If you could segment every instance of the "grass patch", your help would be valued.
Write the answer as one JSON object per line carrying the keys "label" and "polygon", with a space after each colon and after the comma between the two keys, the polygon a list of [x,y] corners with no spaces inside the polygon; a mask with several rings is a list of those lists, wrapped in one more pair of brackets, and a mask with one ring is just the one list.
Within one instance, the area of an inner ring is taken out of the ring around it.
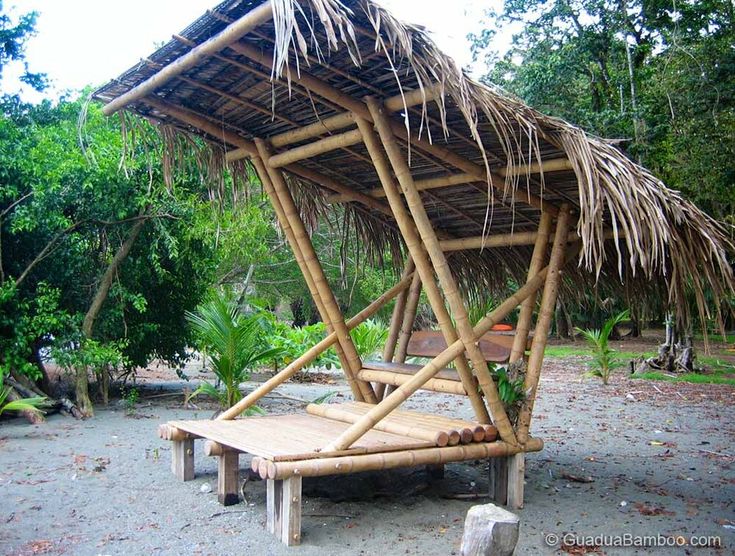
{"label": "grass patch", "polygon": [[[729,333],[724,337],[718,333],[712,332],[708,334],[709,342],[722,342],[728,344],[735,344],[735,333]],[[694,334],[694,339],[698,341],[704,341],[704,335],[700,332]]]}
{"label": "grass patch", "polygon": [[637,379],[658,380],[672,382],[684,382],[698,384],[725,384],[735,386],[735,378],[721,376],[721,373],[705,374],[690,373],[673,376],[659,372],[649,372],[636,375],[631,375],[631,378]]}
{"label": "grass patch", "polygon": [[[583,345],[577,346],[547,346],[545,350],[545,355],[551,357],[587,356],[594,356],[593,348]],[[655,355],[655,351],[644,352],[616,351],[615,352],[615,356],[622,359],[633,359],[641,356],[648,357]]]}

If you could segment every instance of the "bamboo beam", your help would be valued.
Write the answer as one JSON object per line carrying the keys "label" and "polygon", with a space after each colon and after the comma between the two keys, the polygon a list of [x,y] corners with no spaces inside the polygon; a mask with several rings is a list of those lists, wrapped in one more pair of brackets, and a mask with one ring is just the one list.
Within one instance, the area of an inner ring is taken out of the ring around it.
{"label": "bamboo beam", "polygon": [[[376,382],[398,386],[405,384],[411,380],[412,376],[386,371],[367,369],[360,370],[358,375],[362,380]],[[424,389],[449,394],[466,395],[467,393],[461,382],[437,378],[430,378],[420,387]]]}
{"label": "bamboo beam", "polygon": [[[497,174],[504,177],[509,176],[515,177],[529,174],[544,173],[573,169],[571,162],[566,158],[557,158],[537,163],[518,165],[508,171],[505,167],[496,169]],[[478,180],[475,174],[465,173],[454,174],[421,180],[415,180],[416,188],[421,191],[475,183],[486,180]],[[340,195],[333,195],[327,198],[327,202],[335,204],[349,202],[349,200]],[[382,188],[374,188],[365,193],[370,196],[376,198],[386,197]]]}
{"label": "bamboo beam", "polygon": [[[375,99],[368,97],[366,101],[382,143],[397,179],[401,186],[410,211],[452,312],[458,333],[472,362],[475,375],[485,396],[493,422],[497,428],[502,439],[512,444],[516,442],[514,432],[489,371],[487,364],[477,343],[477,338],[473,334],[466,309],[459,293],[456,281],[442,251],[437,237],[414,183],[408,166],[391,130],[387,116]],[[468,393],[470,387],[462,380]]]}
{"label": "bamboo beam", "polygon": [[361,142],[361,133],[356,129],[335,135],[273,155],[269,161],[270,168],[279,168],[289,164],[341,148],[351,146]]}
{"label": "bamboo beam", "polygon": [[302,255],[306,266],[311,274],[317,291],[326,311],[326,315],[337,334],[339,344],[344,351],[346,358],[346,365],[343,369],[349,382],[355,384],[361,394],[361,398],[370,403],[376,403],[375,395],[369,383],[356,379],[356,375],[362,366],[360,359],[348,330],[343,316],[328,282],[297,208],[280,169],[268,168],[268,162],[271,155],[269,148],[262,140],[256,138],[256,144],[260,157],[266,165],[266,170],[281,204],[285,217],[290,225],[297,243],[302,251]]}
{"label": "bamboo beam", "polygon": [[[403,124],[393,121],[389,121],[392,132],[401,139],[410,143],[419,149],[465,172],[474,176],[476,181],[488,182],[494,187],[505,193],[505,178],[493,172],[487,172],[486,168],[458,154],[447,148],[420,138],[410,133]],[[355,113],[360,117],[372,122],[372,116],[363,102],[339,90],[323,80],[313,76],[301,69],[297,72],[296,68],[289,67],[285,70],[291,75],[291,80],[298,83],[304,88],[333,103]],[[272,67],[272,56],[248,44],[237,42],[228,46],[231,50],[266,67]],[[539,197],[527,192],[514,191],[513,196],[517,201],[524,202],[541,210],[548,210],[555,215],[559,210],[550,203],[544,201]]]}
{"label": "bamboo beam", "polygon": [[[443,335],[448,345],[457,340],[457,335],[439,289],[436,284],[434,275],[429,258],[422,245],[414,225],[401,199],[388,163],[371,126],[365,119],[358,117],[356,121],[381,182],[386,190],[388,200],[406,245],[413,259]],[[456,361],[456,367],[464,388],[469,398],[477,419],[484,424],[490,421],[485,405],[476,389],[472,374],[464,354],[460,354]]]}
{"label": "bamboo beam", "polygon": [[554,313],[567,241],[570,217],[568,205],[564,204],[560,209],[549,264],[549,269],[545,284],[530,355],[524,383],[524,390],[527,394],[520,411],[517,426],[519,442],[524,443],[529,437],[529,428],[543,361],[545,349]]}
{"label": "bamboo beam", "polygon": [[[455,359],[465,349],[462,340],[457,340],[414,375],[410,381],[399,387],[365,415],[362,419],[343,432],[340,437],[324,450],[337,450],[339,446],[349,446],[373,427],[375,423],[379,421],[396,408],[421,387],[425,381],[431,378]],[[475,336],[480,337],[505,318],[521,303],[541,287],[548,271],[548,267],[541,271],[495,309],[477,323],[473,330]]]}
{"label": "bamboo beam", "polygon": [[[332,332],[307,351],[236,404],[218,416],[216,420],[232,420],[293,376],[300,370],[314,360],[331,346],[337,342],[336,332]],[[357,314],[347,321],[346,326],[351,330],[374,315],[386,304],[397,295],[406,289],[412,282],[413,274],[404,278]]]}
{"label": "bamboo beam", "polygon": [[116,98],[102,108],[103,115],[109,116],[128,105],[143,98],[158,89],[172,78],[188,70],[205,58],[225,48],[241,38],[256,27],[272,18],[272,3],[268,1],[254,8],[219,33],[172,62],[142,83]]}
{"label": "bamboo beam", "polygon": [[[272,136],[268,139],[273,147],[278,148],[308,139],[337,131],[354,124],[355,117],[353,112],[345,112],[324,119],[303,127]],[[423,102],[422,91],[417,89],[406,93],[404,96],[398,95],[388,98],[385,102],[386,109],[391,112],[395,112],[404,108],[404,99],[406,107],[411,107]],[[227,162],[246,158],[250,154],[244,149],[238,149],[227,153]],[[427,102],[436,98],[440,93],[440,84],[433,87],[424,87]]]}
{"label": "bamboo beam", "polygon": [[[522,303],[516,328],[514,339],[509,358],[509,362],[514,362],[522,359],[525,354],[534,310],[536,302],[536,295],[532,295]],[[544,265],[548,243],[550,239],[550,234],[552,222],[552,217],[547,213],[542,213],[529,267],[527,280],[533,278]]]}
{"label": "bamboo beam", "polygon": [[[307,477],[354,473],[363,471],[378,470],[425,465],[433,465],[460,461],[508,456],[521,451],[539,451],[543,449],[542,439],[531,438],[524,447],[514,446],[502,441],[410,450],[372,454],[282,462],[267,461],[265,466],[266,476],[260,475],[265,479],[283,479],[291,477]],[[259,465],[262,460],[258,459],[259,470],[264,468]]]}
{"label": "bamboo beam", "polygon": [[[498,234],[487,236],[477,236],[462,238],[440,240],[440,246],[444,252],[452,251],[501,247],[533,245],[537,242],[538,236],[538,231],[529,231],[527,232],[519,232],[504,234]],[[616,237],[614,230],[604,230],[603,235],[606,240],[624,238],[624,232],[619,232]],[[579,236],[577,232],[573,230],[568,232],[567,241],[572,242],[578,240]],[[547,242],[553,242],[553,236],[547,235]]]}
{"label": "bamboo beam", "polygon": [[[254,157],[258,156],[257,148],[253,142],[233,132],[226,130],[203,117],[188,110],[170,104],[156,97],[146,97],[143,101],[153,108],[190,126],[198,129],[231,145],[247,151],[249,156]],[[358,192],[317,171],[306,168],[298,164],[288,164],[284,169],[327,189],[346,195],[352,196],[354,201],[387,215],[392,215],[390,208],[381,202],[366,195]]]}

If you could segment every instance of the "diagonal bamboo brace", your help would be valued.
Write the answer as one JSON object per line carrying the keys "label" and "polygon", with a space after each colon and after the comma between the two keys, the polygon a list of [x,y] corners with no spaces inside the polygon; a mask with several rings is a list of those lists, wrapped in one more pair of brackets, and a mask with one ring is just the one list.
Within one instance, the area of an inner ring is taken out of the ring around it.
{"label": "diagonal bamboo brace", "polygon": [[564,262],[570,219],[570,212],[569,205],[565,204],[560,207],[549,265],[549,269],[545,284],[526,374],[524,386],[527,396],[520,411],[517,428],[519,441],[523,443],[528,440],[531,418],[541,371],[545,349],[554,313],[557,295],[561,279],[561,272]]}
{"label": "diagonal bamboo brace", "polygon": [[368,97],[366,101],[384,148],[403,191],[410,211],[432,263],[454,317],[458,333],[472,362],[475,374],[487,401],[492,419],[497,428],[502,439],[512,444],[516,442],[514,431],[500,398],[485,360],[477,344],[477,337],[473,335],[472,329],[464,303],[459,293],[456,281],[449,267],[432,224],[426,212],[407,163],[397,143],[386,114],[374,98]]}

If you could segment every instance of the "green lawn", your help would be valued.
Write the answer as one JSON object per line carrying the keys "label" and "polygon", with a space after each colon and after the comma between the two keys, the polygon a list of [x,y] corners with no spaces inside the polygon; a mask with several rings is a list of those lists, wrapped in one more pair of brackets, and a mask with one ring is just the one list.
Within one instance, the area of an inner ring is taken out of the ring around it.
{"label": "green lawn", "polygon": [[[722,384],[735,385],[735,378],[722,375],[735,373],[735,366],[716,356],[697,355],[697,362],[707,368],[708,372],[703,374],[692,373],[677,375],[671,375],[659,372],[650,372],[632,376],[636,379],[661,380],[675,382]],[[557,358],[575,356],[582,356],[593,357],[593,350],[589,347],[581,344],[577,346],[547,346],[545,353],[548,357]],[[627,368],[629,360],[642,356],[651,357],[657,353],[653,351],[645,352],[639,352],[617,351],[616,356],[620,359],[614,368],[618,369]]]}

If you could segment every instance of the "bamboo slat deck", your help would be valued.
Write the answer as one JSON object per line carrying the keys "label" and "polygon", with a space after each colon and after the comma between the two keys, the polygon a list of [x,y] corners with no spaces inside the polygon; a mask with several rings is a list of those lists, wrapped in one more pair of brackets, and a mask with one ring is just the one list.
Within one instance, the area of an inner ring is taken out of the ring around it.
{"label": "bamboo slat deck", "polygon": [[364,436],[349,449],[337,451],[320,451],[323,447],[348,428],[350,424],[311,415],[297,414],[290,415],[255,417],[228,421],[204,420],[173,421],[168,424],[197,437],[212,440],[232,449],[273,461],[290,461],[347,455],[352,455],[431,447],[435,445],[431,442],[374,430]]}

